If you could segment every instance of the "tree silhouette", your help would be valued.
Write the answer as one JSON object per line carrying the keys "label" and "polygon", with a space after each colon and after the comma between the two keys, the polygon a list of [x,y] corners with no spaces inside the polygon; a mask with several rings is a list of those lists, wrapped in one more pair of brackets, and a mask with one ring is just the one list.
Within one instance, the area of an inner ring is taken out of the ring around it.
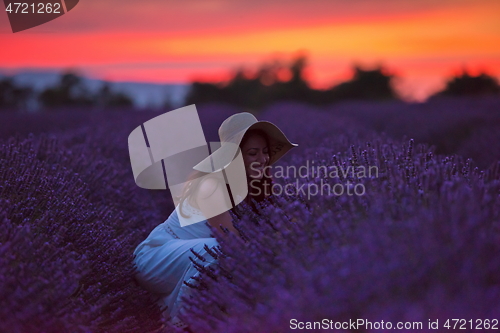
{"label": "tree silhouette", "polygon": [[311,102],[311,90],[305,80],[304,76],[304,72],[307,66],[307,59],[305,55],[298,55],[292,62],[289,68],[289,71],[291,75],[291,79],[282,83],[278,83],[276,88],[280,88],[278,93],[275,99],[281,99],[296,100],[306,102]]}
{"label": "tree silhouette", "polygon": [[75,73],[71,72],[67,72],[62,74],[58,85],[54,87],[45,89],[39,96],[39,99],[43,106],[48,107],[77,106],[89,106],[93,104],[92,97],[83,82],[82,78]]}
{"label": "tree silhouette", "polygon": [[92,94],[86,86],[82,78],[74,72],[66,72],[61,75],[58,85],[46,89],[40,93],[39,100],[43,106],[48,108],[63,107],[88,107],[92,106],[105,108],[122,107],[129,107],[134,105],[132,98],[123,93],[113,91],[109,82],[104,82],[100,88],[96,93]]}
{"label": "tree silhouette", "polygon": [[354,76],[350,81],[344,82],[326,91],[324,98],[326,102],[334,102],[342,100],[383,100],[394,99],[398,96],[394,91],[391,84],[393,76],[385,73],[385,69],[381,67],[371,70],[365,70],[355,65],[354,70]]}
{"label": "tree silhouette", "polygon": [[224,99],[222,96],[222,89],[215,84],[210,83],[198,82],[193,82],[188,93],[186,97],[186,104],[205,103],[223,101]]}
{"label": "tree silhouette", "polygon": [[28,104],[31,99],[33,95],[33,89],[28,87],[20,87],[15,84],[12,78],[8,77],[0,80],[0,109],[5,110],[10,109],[14,110],[27,108]]}
{"label": "tree silhouette", "polygon": [[110,86],[109,82],[104,82],[100,89],[97,93],[93,98],[93,103],[97,106],[108,108],[121,107],[128,107],[134,105],[133,101],[130,97],[123,93],[117,92],[113,92]]}
{"label": "tree silhouette", "polygon": [[445,89],[437,93],[431,97],[442,96],[456,96],[475,95],[500,94],[500,88],[499,84],[495,78],[485,73],[482,73],[477,76],[471,76],[465,69],[461,75],[450,78],[447,83]]}
{"label": "tree silhouette", "polygon": [[[212,102],[224,102],[233,104],[244,107],[255,108],[259,108],[274,101],[282,99],[305,100],[308,98],[309,88],[303,78],[303,72],[306,62],[305,56],[299,56],[288,66],[277,60],[262,64],[254,75],[248,75],[243,68],[236,70],[231,79],[226,85],[196,82],[192,83],[191,88],[186,100],[186,104]],[[290,77],[288,80],[282,80],[283,73],[288,73]]]}
{"label": "tree silhouette", "polygon": [[[325,91],[314,90],[310,88],[304,78],[304,72],[307,65],[307,59],[305,55],[297,55],[288,66],[277,60],[261,65],[255,75],[247,75],[243,69],[237,70],[230,81],[224,86],[216,84],[195,82],[191,85],[191,89],[186,100],[187,104],[210,102],[224,102],[251,108],[258,108],[279,100],[293,100],[306,103],[321,104],[336,102],[348,99],[379,100],[393,99],[398,98],[391,85],[393,76],[386,73],[385,69],[381,67],[371,70],[364,70],[358,67],[354,67],[354,74],[353,79]],[[289,78],[282,80],[283,73]]]}

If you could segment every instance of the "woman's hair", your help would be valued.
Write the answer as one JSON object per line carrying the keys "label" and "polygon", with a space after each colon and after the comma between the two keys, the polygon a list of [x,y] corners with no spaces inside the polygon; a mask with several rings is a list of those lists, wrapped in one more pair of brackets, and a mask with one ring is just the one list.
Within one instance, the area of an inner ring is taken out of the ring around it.
{"label": "woman's hair", "polygon": [[[262,179],[252,179],[247,176],[248,194],[244,200],[255,212],[257,208],[256,209],[253,199],[257,202],[263,201],[271,192],[271,189],[273,184],[273,180],[270,174],[269,168],[265,168]],[[202,179],[209,174],[199,171],[194,171],[190,176],[179,198],[179,212],[183,217],[188,218],[189,216],[185,215],[182,210],[182,206],[185,200],[191,197],[191,196],[198,188]],[[267,133],[259,129],[251,129],[246,132],[241,141],[240,146],[241,147],[246,143],[250,136],[257,134],[263,137],[269,150],[270,146],[269,139]],[[234,208],[230,210],[238,216],[242,215]],[[229,186],[226,184],[229,192],[230,190]]]}
{"label": "woman's hair", "polygon": [[199,171],[193,171],[186,182],[186,183],[181,194],[177,199],[179,200],[179,211],[181,215],[185,218],[186,218],[190,217],[183,213],[182,209],[184,201],[189,198],[191,197],[191,196],[198,188],[202,179],[205,179],[202,177],[209,174]]}

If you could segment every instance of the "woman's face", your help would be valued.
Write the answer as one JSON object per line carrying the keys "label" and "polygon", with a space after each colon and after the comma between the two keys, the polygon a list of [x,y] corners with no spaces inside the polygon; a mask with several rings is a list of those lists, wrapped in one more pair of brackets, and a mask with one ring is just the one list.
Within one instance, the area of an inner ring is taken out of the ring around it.
{"label": "woman's face", "polygon": [[269,163],[269,154],[267,144],[265,138],[258,134],[250,134],[248,138],[245,143],[241,147],[242,153],[246,171],[248,177],[255,179],[263,179],[264,169]]}

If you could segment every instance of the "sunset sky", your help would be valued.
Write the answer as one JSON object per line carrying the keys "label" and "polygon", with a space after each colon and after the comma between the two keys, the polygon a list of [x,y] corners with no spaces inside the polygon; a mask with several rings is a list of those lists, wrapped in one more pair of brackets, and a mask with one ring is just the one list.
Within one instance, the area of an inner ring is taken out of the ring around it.
{"label": "sunset sky", "polygon": [[0,13],[0,71],[13,74],[21,70],[58,70],[77,67],[88,77],[116,81],[133,81],[167,83],[187,83],[193,80],[226,80],[233,69],[242,66],[253,68],[264,62],[276,58],[288,61],[299,52],[307,54],[308,64],[307,79],[314,88],[325,88],[350,78],[353,63],[368,67],[382,64],[399,77],[398,88],[405,98],[421,100],[431,93],[443,87],[446,78],[457,73],[465,66],[474,74],[483,71],[500,78],[500,0],[251,0],[80,0],[79,4],[70,12],[55,20],[35,28],[13,34],[10,29],[6,12]]}

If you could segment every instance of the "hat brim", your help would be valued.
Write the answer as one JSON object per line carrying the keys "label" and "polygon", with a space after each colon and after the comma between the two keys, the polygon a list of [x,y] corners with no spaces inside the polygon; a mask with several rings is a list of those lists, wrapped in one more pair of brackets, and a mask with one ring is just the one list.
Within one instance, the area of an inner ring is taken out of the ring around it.
{"label": "hat brim", "polygon": [[226,168],[235,158],[239,148],[242,139],[246,132],[251,129],[259,129],[264,131],[268,135],[269,141],[269,152],[270,158],[269,165],[273,165],[290,150],[298,145],[290,142],[281,130],[273,123],[266,121],[258,121],[245,129],[237,133],[233,138],[232,142],[223,142],[220,148],[215,151],[210,155],[192,168],[199,171],[208,173],[220,171]]}

